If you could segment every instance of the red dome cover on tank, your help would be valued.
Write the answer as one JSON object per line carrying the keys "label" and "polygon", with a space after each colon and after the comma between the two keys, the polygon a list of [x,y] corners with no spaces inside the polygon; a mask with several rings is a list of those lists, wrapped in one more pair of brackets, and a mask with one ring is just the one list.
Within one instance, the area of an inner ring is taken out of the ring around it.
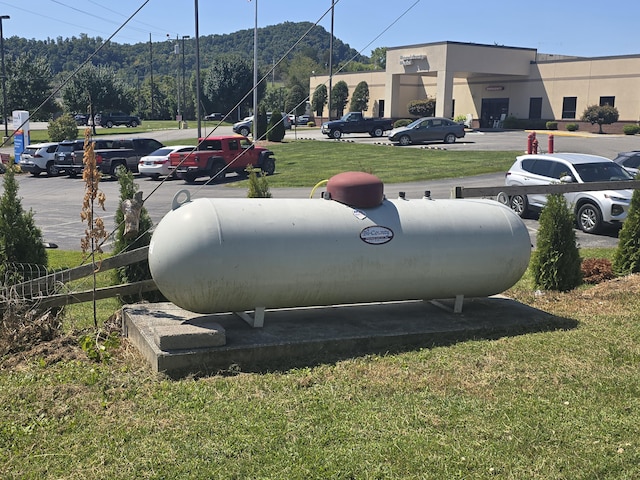
{"label": "red dome cover on tank", "polygon": [[327,189],[331,199],[355,208],[372,208],[380,205],[384,199],[383,184],[381,180],[374,175],[363,172],[343,172],[332,177],[328,180]]}

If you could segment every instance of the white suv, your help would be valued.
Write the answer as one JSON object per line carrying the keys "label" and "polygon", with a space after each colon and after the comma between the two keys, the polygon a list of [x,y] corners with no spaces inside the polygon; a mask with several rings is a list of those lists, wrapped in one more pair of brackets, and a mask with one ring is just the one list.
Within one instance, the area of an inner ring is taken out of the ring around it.
{"label": "white suv", "polygon": [[45,143],[28,145],[23,151],[20,156],[19,165],[22,171],[28,172],[37,177],[41,172],[46,172],[48,176],[52,176],[57,175],[57,170],[54,165],[55,154],[58,143],[49,142]]}
{"label": "white suv", "polygon": [[[570,182],[585,183],[589,182],[633,180],[632,176],[622,167],[608,158],[592,155],[573,153],[556,153],[552,154],[529,154],[516,157],[516,161],[506,174],[505,184],[509,186],[546,185],[552,183]],[[626,217],[633,191],[621,190],[573,192],[564,194],[569,204],[573,206],[579,228],[588,233],[597,233],[605,224],[620,224]],[[546,203],[546,194],[530,194],[526,195],[513,195],[509,201],[511,207],[520,217],[525,217],[529,211],[542,209]]]}

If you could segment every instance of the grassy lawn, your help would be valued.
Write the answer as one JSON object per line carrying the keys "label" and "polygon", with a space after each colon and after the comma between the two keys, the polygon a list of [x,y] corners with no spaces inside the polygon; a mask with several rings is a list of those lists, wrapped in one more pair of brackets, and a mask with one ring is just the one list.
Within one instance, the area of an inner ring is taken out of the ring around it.
{"label": "grassy lawn", "polygon": [[[91,362],[77,344],[78,337],[93,326],[93,307],[89,304],[67,307],[64,323],[65,338],[39,345],[31,351],[0,358],[0,479],[133,479],[231,479],[586,479],[640,479],[640,279],[631,276],[565,293],[536,292],[530,271],[505,295],[558,316],[568,328],[492,339],[481,338],[435,347],[429,345],[396,354],[354,356],[334,363],[312,358],[305,368],[287,368],[260,374],[249,373],[174,381],[151,373],[144,359],[125,340],[108,363]],[[513,160],[514,152],[455,152],[307,141],[271,145],[278,159],[276,176],[268,177],[270,186],[307,186],[344,170],[362,170],[377,174],[385,183],[462,176],[506,170]],[[79,265],[81,256],[79,252],[49,251],[51,267]],[[97,316],[101,325],[118,309],[116,300],[98,301]],[[611,249],[582,249],[583,257],[612,258]],[[111,283],[111,273],[98,274],[98,287]],[[81,288],[91,288],[92,279],[81,281]]]}

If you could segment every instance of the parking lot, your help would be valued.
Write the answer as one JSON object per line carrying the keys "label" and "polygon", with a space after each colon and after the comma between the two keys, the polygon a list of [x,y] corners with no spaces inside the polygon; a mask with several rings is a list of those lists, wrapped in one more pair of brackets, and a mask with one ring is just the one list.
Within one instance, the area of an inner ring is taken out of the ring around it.
{"label": "parking lot", "polygon": [[[78,249],[80,240],[86,227],[80,220],[80,209],[85,185],[80,178],[55,177],[19,175],[20,193],[24,209],[33,209],[36,222],[43,232],[45,241],[52,242],[64,249]],[[158,189],[159,182],[140,177],[137,182],[146,197],[153,192],[145,205],[155,225],[170,209],[172,199],[178,191],[188,188],[194,196],[246,197],[246,190],[233,187],[232,176],[227,183],[206,185],[202,182],[187,186],[182,180],[166,182]],[[342,141],[375,144],[380,144],[382,148],[441,148],[463,150],[525,150],[528,132],[516,131],[499,132],[469,132],[464,139],[449,145],[439,144],[405,147],[390,147],[385,137],[376,139],[363,135],[347,135]],[[396,198],[401,190],[409,198],[420,198],[427,189],[434,199],[450,198],[452,189],[458,186],[496,186],[504,184],[504,173],[499,173],[466,178],[384,185],[387,198]],[[611,158],[621,151],[638,149],[638,138],[621,135],[592,135],[570,136],[555,134],[555,150],[597,154]],[[106,210],[97,212],[105,221],[107,228],[113,228],[115,211],[118,206],[119,193],[118,182],[105,179],[100,185],[107,197]],[[612,247],[617,245],[617,232],[613,230],[601,235],[588,235],[577,231],[578,243],[583,247]],[[194,138],[197,134],[196,129],[182,130],[176,129],[145,134],[164,142],[181,138]],[[300,127],[287,132],[286,139],[297,139],[311,138],[321,141],[334,142],[321,134],[318,129]],[[307,198],[313,186],[307,188],[272,189],[274,196],[286,198]],[[536,219],[526,219],[525,223],[529,229],[534,243],[538,225]],[[541,151],[546,151],[548,135],[538,134]],[[215,133],[228,133],[229,127],[224,127]],[[210,133],[203,128],[203,134]]]}

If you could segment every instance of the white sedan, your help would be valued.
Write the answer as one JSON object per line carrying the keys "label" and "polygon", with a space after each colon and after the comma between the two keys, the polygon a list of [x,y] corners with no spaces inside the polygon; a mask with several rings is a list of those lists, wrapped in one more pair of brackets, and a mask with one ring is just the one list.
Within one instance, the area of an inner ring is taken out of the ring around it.
{"label": "white sedan", "polygon": [[156,180],[161,176],[171,176],[173,172],[170,162],[169,157],[171,153],[189,152],[195,149],[195,147],[186,145],[177,145],[173,146],[161,147],[148,155],[143,157],[139,160],[138,169],[140,175],[151,177]]}

